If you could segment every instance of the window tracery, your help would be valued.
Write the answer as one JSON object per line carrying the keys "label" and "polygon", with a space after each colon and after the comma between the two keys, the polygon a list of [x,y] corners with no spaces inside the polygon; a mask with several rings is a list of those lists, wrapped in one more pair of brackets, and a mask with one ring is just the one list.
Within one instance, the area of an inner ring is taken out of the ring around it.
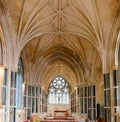
{"label": "window tracery", "polygon": [[69,85],[66,80],[65,82],[65,79],[62,79],[64,78],[57,76],[59,77],[57,77],[50,83],[49,90],[49,104],[69,104]]}

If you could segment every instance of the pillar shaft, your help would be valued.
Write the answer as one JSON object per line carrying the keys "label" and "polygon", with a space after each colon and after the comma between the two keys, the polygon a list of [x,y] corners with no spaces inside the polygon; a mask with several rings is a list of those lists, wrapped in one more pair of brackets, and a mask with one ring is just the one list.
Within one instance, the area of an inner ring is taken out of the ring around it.
{"label": "pillar shaft", "polygon": [[[113,78],[114,92],[114,112],[116,115],[117,111],[118,107],[119,107],[119,103],[118,100],[119,102],[118,95],[118,87],[119,89],[118,82],[118,70],[114,70],[113,73]],[[114,121],[115,122],[117,122],[117,117],[115,115]]]}
{"label": "pillar shaft", "polygon": [[0,108],[2,108],[2,95],[3,89],[4,77],[4,68],[2,67],[0,67]]}
{"label": "pillar shaft", "polygon": [[9,67],[8,70],[8,80],[7,87],[8,85],[7,92],[7,104],[6,102],[7,110],[7,115],[6,122],[10,122],[10,85],[11,79],[10,81],[11,77],[11,71]]}
{"label": "pillar shaft", "polygon": [[110,94],[110,75],[111,74],[108,73],[104,74],[104,102],[105,116],[105,122],[111,122],[111,101],[110,97],[111,99]]}

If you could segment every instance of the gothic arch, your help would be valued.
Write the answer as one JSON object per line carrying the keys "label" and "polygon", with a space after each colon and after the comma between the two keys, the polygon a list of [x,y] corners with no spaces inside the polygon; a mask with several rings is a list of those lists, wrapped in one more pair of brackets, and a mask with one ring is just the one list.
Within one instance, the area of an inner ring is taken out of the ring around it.
{"label": "gothic arch", "polygon": [[118,60],[119,54],[118,56],[119,52],[120,42],[120,32],[119,32],[116,44],[115,51],[115,66],[117,69],[119,64]]}
{"label": "gothic arch", "polygon": [[1,65],[5,66],[6,64],[6,53],[5,42],[2,29],[0,25],[0,65]]}

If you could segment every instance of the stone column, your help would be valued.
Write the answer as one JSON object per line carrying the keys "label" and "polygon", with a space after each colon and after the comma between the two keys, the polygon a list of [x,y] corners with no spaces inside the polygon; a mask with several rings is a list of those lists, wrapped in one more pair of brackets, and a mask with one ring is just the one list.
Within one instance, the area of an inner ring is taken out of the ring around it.
{"label": "stone column", "polygon": [[22,86],[22,108],[24,108],[24,99],[25,87],[25,83],[23,83]]}
{"label": "stone column", "polygon": [[6,103],[7,111],[7,119],[6,117],[7,121],[5,122],[10,122],[10,86],[11,82],[10,84],[11,80],[11,70],[12,69],[8,68],[8,80],[7,87],[8,85],[7,92],[7,99]]}
{"label": "stone column", "polygon": [[111,122],[111,101],[110,88],[110,73],[105,73],[104,76],[104,103],[105,117],[105,122]]}
{"label": "stone column", "polygon": [[0,110],[2,107],[2,96],[3,88],[4,76],[4,68],[2,67],[0,67]]}
{"label": "stone column", "polygon": [[79,87],[77,87],[77,94],[76,103],[76,107],[77,111],[76,109],[78,115],[79,113],[79,107],[80,109],[79,104]]}
{"label": "stone column", "polygon": [[3,90],[3,86],[4,78],[4,68],[2,67],[0,67],[0,122],[3,122],[3,116],[4,112],[3,114],[2,103],[2,97],[3,93],[2,95]]}
{"label": "stone column", "polygon": [[[119,89],[118,82],[118,70],[115,69],[113,72],[113,78],[114,92],[114,114],[116,114],[119,107],[119,103],[118,94],[118,87]],[[115,115],[114,120],[114,122],[117,122],[117,117]]]}

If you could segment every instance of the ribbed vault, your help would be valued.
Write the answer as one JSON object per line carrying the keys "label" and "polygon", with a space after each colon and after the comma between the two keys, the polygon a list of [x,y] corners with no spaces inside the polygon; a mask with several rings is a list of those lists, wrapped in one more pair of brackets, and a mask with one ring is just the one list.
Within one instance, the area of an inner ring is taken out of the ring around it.
{"label": "ribbed vault", "polygon": [[[106,5],[106,0],[36,0],[32,1],[26,0],[16,0],[18,1],[10,0],[6,0],[6,5],[7,5],[11,20],[13,25],[14,35],[15,36],[14,41],[17,47],[15,54],[18,59],[16,58],[18,61],[20,54],[24,60],[25,71],[29,72],[31,82],[37,82],[44,85],[44,88],[47,89],[51,80],[52,80],[59,75],[65,78],[69,83],[72,90],[74,85],[84,82],[88,82],[88,78],[92,77],[93,80],[93,73],[95,73],[94,69],[100,69],[102,61],[103,69],[107,67],[106,63],[109,59],[110,55],[108,49],[111,49],[112,46],[109,41],[115,19],[119,12],[118,13],[119,8],[119,4],[117,0],[108,0]],[[98,66],[94,66],[96,63],[98,59]],[[116,22],[119,23],[119,20]],[[24,57],[28,57],[28,59]]]}

